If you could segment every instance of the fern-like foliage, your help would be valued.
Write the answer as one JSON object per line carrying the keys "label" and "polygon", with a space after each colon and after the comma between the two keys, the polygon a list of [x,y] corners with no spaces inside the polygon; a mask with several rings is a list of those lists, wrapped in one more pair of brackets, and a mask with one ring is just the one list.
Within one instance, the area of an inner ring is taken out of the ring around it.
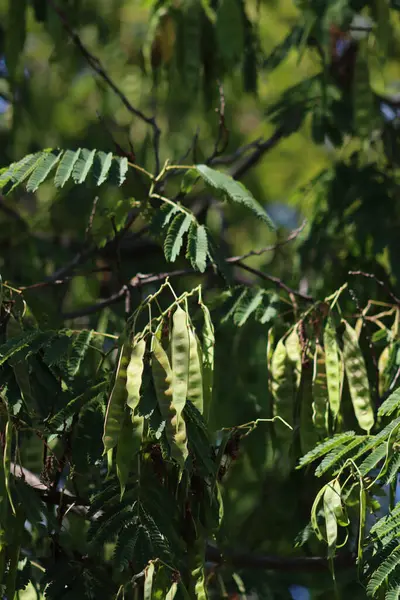
{"label": "fern-like foliage", "polygon": [[126,157],[117,157],[101,151],[82,148],[77,150],[58,150],[48,149],[26,156],[21,160],[2,170],[0,177],[0,187],[4,193],[9,193],[17,186],[24,184],[27,191],[34,192],[39,188],[41,184],[51,177],[55,187],[62,188],[66,183],[71,182],[78,184],[89,182],[95,185],[99,186],[107,181],[120,186],[125,181],[128,168],[128,163]]}
{"label": "fern-like foliage", "polygon": [[259,204],[248,190],[239,182],[235,180],[230,176],[226,174],[208,167],[207,165],[200,164],[195,166],[195,170],[204,182],[216,195],[224,200],[243,205],[259,218],[263,222],[268,225],[272,230],[276,228],[266,211]]}
{"label": "fern-like foliage", "polygon": [[236,326],[241,327],[252,317],[261,324],[268,324],[274,321],[277,317],[280,300],[278,294],[267,290],[255,287],[250,289],[243,286],[238,286],[224,295],[226,299],[225,306],[226,310],[222,322],[232,321]]}
{"label": "fern-like foliage", "polygon": [[[93,498],[89,511],[89,516],[93,519],[88,533],[89,548],[90,554],[96,555],[102,548],[105,543],[116,540],[114,555],[115,568],[122,571],[131,563],[135,565],[135,570],[138,574],[150,560],[158,558],[166,561],[170,564],[174,562],[172,547],[175,554],[179,549],[179,545],[173,547],[168,538],[168,534],[172,529],[170,520],[174,518],[174,504],[166,490],[162,492],[164,503],[164,509],[168,506],[172,512],[167,512],[158,510],[154,511],[154,507],[159,499],[160,491],[153,476],[149,478],[145,474],[143,480],[130,479],[123,497],[121,501],[119,486],[115,479],[109,481],[100,493]],[[148,502],[153,490],[156,495],[156,503]]]}

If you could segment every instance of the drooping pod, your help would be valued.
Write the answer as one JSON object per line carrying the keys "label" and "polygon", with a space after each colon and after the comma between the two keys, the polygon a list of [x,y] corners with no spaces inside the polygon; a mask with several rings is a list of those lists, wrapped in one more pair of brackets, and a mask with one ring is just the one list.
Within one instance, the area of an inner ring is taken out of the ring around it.
{"label": "drooping pod", "polygon": [[349,387],[350,394],[355,415],[361,429],[369,432],[374,424],[374,414],[372,404],[366,366],[358,341],[357,334],[347,321],[343,320],[345,327],[343,335],[343,355],[344,365]]}
{"label": "drooping pod", "polygon": [[314,357],[312,390],[313,398],[313,414],[312,416],[315,427],[320,436],[326,436],[328,432],[328,398],[327,381],[325,369],[325,354],[319,343],[316,346]]}
{"label": "drooping pod", "polygon": [[156,335],[153,338],[152,361],[152,375],[158,403],[161,414],[166,423],[165,428],[167,439],[170,446],[171,456],[177,461],[182,469],[188,455],[186,427],[182,416],[177,424],[177,415],[172,403],[173,391],[173,375],[170,363],[166,352],[162,346]]}
{"label": "drooping pod", "polygon": [[327,383],[329,405],[331,413],[335,420],[340,410],[341,392],[341,373],[339,348],[337,340],[335,328],[331,318],[329,316],[324,330],[323,337],[325,356],[325,364]]}

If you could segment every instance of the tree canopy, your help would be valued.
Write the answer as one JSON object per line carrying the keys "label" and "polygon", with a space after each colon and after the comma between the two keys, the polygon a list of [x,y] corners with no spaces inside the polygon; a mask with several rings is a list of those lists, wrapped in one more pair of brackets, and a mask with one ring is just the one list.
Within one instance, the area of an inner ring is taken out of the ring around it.
{"label": "tree canopy", "polygon": [[383,0],[4,0],[0,5],[0,247],[0,596],[5,600],[113,599],[152,600],[371,598],[393,600],[400,597],[400,514],[398,496],[400,422],[399,155],[400,2]]}

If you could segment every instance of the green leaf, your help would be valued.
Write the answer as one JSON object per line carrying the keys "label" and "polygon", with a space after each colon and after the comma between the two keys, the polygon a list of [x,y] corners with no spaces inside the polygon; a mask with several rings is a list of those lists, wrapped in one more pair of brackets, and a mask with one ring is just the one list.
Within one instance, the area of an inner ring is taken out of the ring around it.
{"label": "green leaf", "polygon": [[107,177],[112,164],[113,156],[112,152],[106,153],[98,151],[95,156],[94,160],[93,169],[93,175],[95,179],[98,187],[107,180]]}
{"label": "green leaf", "polygon": [[174,262],[179,254],[183,243],[183,236],[188,230],[193,219],[192,215],[179,212],[174,218],[168,229],[164,244],[164,251],[166,259],[171,262]]}
{"label": "green leaf", "polygon": [[41,158],[35,166],[33,171],[30,176],[26,186],[27,192],[35,192],[41,184],[44,181],[60,159],[62,152],[55,153],[51,152],[43,153]]}
{"label": "green leaf", "polygon": [[76,184],[82,184],[87,178],[90,170],[93,164],[96,150],[90,150],[82,148],[79,156],[73,166],[72,172],[72,176]]}
{"label": "green leaf", "polygon": [[230,176],[215,170],[201,163],[195,167],[205,183],[213,189],[220,196],[233,202],[243,205],[250,210],[262,221],[272,229],[276,228],[266,212],[258,203],[251,194],[240,182],[236,181]]}
{"label": "green leaf", "polygon": [[375,595],[376,593],[384,583],[389,576],[400,564],[400,548],[396,548],[382,563],[376,570],[368,582],[367,587],[367,592],[371,595]]}
{"label": "green leaf", "polygon": [[197,225],[196,223],[192,222],[189,229],[186,255],[189,259],[193,267],[203,273],[205,270],[207,265],[208,243],[208,239],[206,229],[203,225]]}
{"label": "green leaf", "polygon": [[90,345],[91,340],[93,335],[93,331],[84,330],[79,333],[72,342],[71,351],[69,356],[67,368],[68,368],[68,373],[72,378],[78,373],[82,362],[85,356]]}
{"label": "green leaf", "polygon": [[336,435],[332,438],[322,442],[300,459],[299,464],[297,468],[301,468],[326,454],[332,450],[340,446],[344,443],[353,439],[355,434],[354,430]]}
{"label": "green leaf", "polygon": [[400,409],[400,388],[397,388],[381,405],[378,410],[378,416],[390,416],[396,411]]}
{"label": "green leaf", "polygon": [[5,188],[4,192],[8,194],[18,185],[24,182],[31,173],[40,160],[43,152],[39,152],[34,154],[30,154],[24,157],[21,161],[14,163],[7,169],[3,172],[0,178],[0,188]]}
{"label": "green leaf", "polygon": [[58,165],[54,180],[55,186],[58,187],[63,187],[67,181],[68,181],[72,174],[74,166],[78,159],[80,155],[81,150],[79,149],[75,151],[71,150],[65,151]]}

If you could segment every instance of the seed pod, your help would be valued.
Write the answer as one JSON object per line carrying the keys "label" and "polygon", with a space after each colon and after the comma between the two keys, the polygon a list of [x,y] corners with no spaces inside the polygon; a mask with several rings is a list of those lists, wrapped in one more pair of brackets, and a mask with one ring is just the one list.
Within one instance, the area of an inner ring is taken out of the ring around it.
{"label": "seed pod", "polygon": [[150,561],[145,570],[144,589],[143,596],[143,600],[152,600],[152,592],[155,566],[153,561]]}
{"label": "seed pod", "polygon": [[287,352],[288,357],[292,364],[294,371],[294,376],[296,387],[299,387],[301,378],[302,363],[301,350],[301,346],[296,326],[286,339],[285,344]]}
{"label": "seed pod", "polygon": [[335,480],[329,483],[328,483],[325,489],[323,500],[325,521],[328,550],[328,557],[333,558],[336,550],[338,531],[338,519],[341,519],[343,512],[341,502],[341,489],[339,481]]}
{"label": "seed pod", "polygon": [[334,326],[332,321],[329,317],[324,330],[323,338],[325,354],[325,365],[327,381],[328,395],[329,404],[331,412],[334,418],[336,418],[340,409],[341,393],[341,375],[339,349]]}
{"label": "seed pod", "polygon": [[121,500],[124,493],[130,470],[134,456],[136,455],[140,448],[143,430],[143,417],[139,416],[134,416],[132,420],[127,409],[126,410],[123,425],[119,436],[116,457],[116,465],[117,475],[120,483],[121,491]]}
{"label": "seed pod", "polygon": [[300,389],[300,440],[301,452],[304,455],[316,446],[319,438],[312,419],[313,412],[312,403],[313,405],[312,386],[313,371],[311,360],[307,360],[307,362],[303,365]]}
{"label": "seed pod", "polygon": [[372,405],[365,361],[358,343],[357,334],[347,321],[343,320],[345,326],[345,330],[343,336],[343,355],[345,370],[348,382],[350,394],[356,418],[361,429],[365,430],[369,433],[374,423],[374,414]]}
{"label": "seed pod", "polygon": [[379,380],[379,395],[382,397],[385,393],[389,387],[390,383],[387,371],[387,368],[389,364],[389,358],[392,350],[393,344],[390,344],[384,348],[380,355],[378,362]]}
{"label": "seed pod", "polygon": [[127,391],[126,387],[127,377],[127,369],[130,358],[130,349],[128,345],[124,345],[121,349],[117,366],[114,385],[110,396],[106,412],[103,437],[104,451],[107,452],[116,446],[123,423],[124,419],[125,404],[127,399]]}
{"label": "seed pod", "polygon": [[179,306],[175,310],[173,317],[173,326],[171,340],[172,370],[173,376],[172,399],[173,407],[176,413],[176,425],[179,426],[179,421],[186,402],[188,389],[189,355],[189,331],[186,312]]}
{"label": "seed pod", "polygon": [[[273,410],[274,416],[279,416],[292,426],[294,418],[295,384],[294,371],[282,338],[278,343],[273,354],[271,364],[271,389],[274,401]],[[280,421],[275,421],[275,429],[277,438],[290,445],[292,438],[292,431]]]}
{"label": "seed pod", "polygon": [[317,431],[321,436],[325,436],[328,431],[328,396],[326,375],[325,368],[325,355],[321,346],[317,344],[314,356],[314,367],[312,388],[313,400],[313,417],[312,415],[313,422]]}
{"label": "seed pod", "polygon": [[215,341],[214,332],[214,328],[209,311],[206,305],[201,303],[202,312],[203,310],[204,323],[202,331],[202,360],[203,388],[203,395],[204,415],[207,421],[209,417],[212,399],[213,389],[214,359],[214,345]]}
{"label": "seed pod", "polygon": [[173,388],[173,376],[172,371],[167,354],[156,336],[153,336],[152,373],[157,399],[161,414],[166,423],[165,427],[167,439],[170,445],[171,455],[178,463],[183,468],[186,459],[188,455],[186,429],[185,423],[182,416],[177,426],[176,412],[172,404]]}
{"label": "seed pod", "polygon": [[202,353],[199,341],[194,331],[189,327],[189,344],[190,348],[189,353],[189,371],[188,384],[187,397],[194,405],[201,414],[203,414],[203,389],[202,366]]}
{"label": "seed pod", "polygon": [[3,459],[3,463],[5,486],[6,490],[9,501],[13,514],[16,515],[15,507],[14,506],[11,491],[10,484],[10,480],[12,448],[12,440],[13,434],[12,423],[10,419],[6,422],[5,435],[5,443]]}
{"label": "seed pod", "polygon": [[127,404],[132,410],[134,412],[139,403],[140,397],[140,391],[144,365],[143,360],[146,344],[145,340],[144,339],[134,342],[127,371],[127,381],[126,385],[127,389]]}

